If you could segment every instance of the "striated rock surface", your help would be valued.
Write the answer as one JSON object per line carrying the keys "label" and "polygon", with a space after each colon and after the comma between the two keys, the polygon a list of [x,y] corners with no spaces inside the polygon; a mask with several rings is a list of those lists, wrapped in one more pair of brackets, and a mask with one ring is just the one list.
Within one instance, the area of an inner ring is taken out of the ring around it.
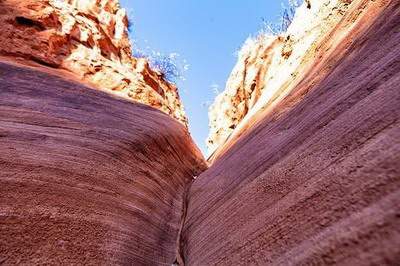
{"label": "striated rock surface", "polygon": [[[187,131],[176,91],[155,72],[150,70],[146,61],[132,58],[126,32],[126,16],[115,0],[26,1],[2,0],[0,4],[2,30],[0,34],[0,122],[0,265],[68,265],[72,264],[105,265],[223,265],[397,265],[400,260],[400,6],[399,0],[305,1],[285,36],[272,37],[262,36],[248,41],[242,50],[225,92],[219,96],[212,109],[211,149],[216,149],[209,169]],[[165,113],[131,100],[132,99],[156,107]],[[91,84],[105,91],[91,89]]]}
{"label": "striated rock surface", "polygon": [[[302,64],[284,68],[273,77],[268,74],[268,58],[258,64],[257,53],[269,55],[274,52],[256,45],[256,51],[249,51],[252,65],[236,67],[237,72],[240,67],[249,69],[249,79],[240,79],[249,85],[255,76],[269,76],[266,88],[255,86],[247,106],[254,112],[236,128],[227,142],[215,153],[213,165],[198,177],[191,187],[188,199],[188,211],[182,237],[182,248],[187,265],[397,265],[400,260],[400,18],[400,2],[396,0],[357,0],[348,5],[339,20],[334,9],[331,16],[336,23],[316,42],[311,38],[305,55],[300,58]],[[275,52],[284,60],[299,57],[295,45],[288,59],[282,58],[280,48]],[[282,47],[281,41],[264,40],[268,47]],[[236,93],[246,89],[248,85],[232,92],[232,103],[241,98]],[[336,1],[323,1],[325,8]],[[271,95],[263,97],[272,87]],[[318,1],[310,1],[313,7]],[[287,79],[293,73],[293,79]],[[330,23],[330,17],[325,22]]]}
{"label": "striated rock surface", "polygon": [[211,154],[226,141],[236,128],[246,123],[248,119],[256,113],[270,104],[276,95],[279,95],[282,88],[301,79],[301,74],[306,66],[314,66],[320,60],[316,57],[321,45],[328,39],[332,29],[341,21],[348,9],[350,1],[336,0],[306,1],[297,11],[292,23],[286,32],[278,36],[272,36],[263,33],[254,38],[249,38],[239,52],[237,64],[234,68],[227,82],[225,91],[218,95],[209,111],[210,131],[207,144]]}
{"label": "striated rock surface", "polygon": [[73,265],[171,265],[175,259],[176,243],[181,223],[184,193],[192,178],[205,168],[204,160],[183,125],[159,111],[144,105],[130,102],[84,86],[71,79],[59,77],[69,75],[52,69],[32,68],[0,61],[0,265]]}
{"label": "striated rock surface", "polygon": [[100,89],[118,95],[127,99],[143,103],[159,109],[187,125],[187,120],[176,87],[164,80],[163,75],[150,69],[147,59],[137,59],[132,57],[131,52],[132,48],[128,38],[127,29],[128,21],[125,10],[119,7],[119,0],[30,0],[26,1],[4,0],[0,2],[0,21],[1,25],[0,38],[0,55],[25,58],[49,66],[66,69],[78,75],[81,79],[90,83]]}

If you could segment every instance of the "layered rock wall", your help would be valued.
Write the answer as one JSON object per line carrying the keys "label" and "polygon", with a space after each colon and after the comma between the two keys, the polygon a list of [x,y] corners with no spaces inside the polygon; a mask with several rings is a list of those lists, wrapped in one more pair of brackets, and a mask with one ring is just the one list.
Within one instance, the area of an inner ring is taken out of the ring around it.
{"label": "layered rock wall", "polygon": [[74,264],[101,265],[172,265],[176,255],[176,243],[181,223],[184,193],[192,178],[204,170],[205,164],[200,152],[193,142],[184,126],[166,115],[150,107],[120,99],[41,70],[0,62],[0,265],[70,265]]}
{"label": "layered rock wall", "polygon": [[[142,60],[131,59],[124,14],[115,1],[22,1],[2,0],[0,4],[0,18],[3,22],[1,53],[0,68],[0,265],[78,264],[101,265],[170,265],[175,262],[188,265],[397,265],[400,260],[400,76],[400,4],[399,0],[308,1],[299,11],[286,36],[272,38],[265,35],[247,42],[240,54],[240,61],[233,72],[226,92],[219,97],[213,108],[220,108],[222,115],[216,114],[211,139],[216,150],[209,170],[185,127],[165,113],[185,122],[176,115],[134,102],[124,88],[131,86],[117,81],[123,89],[114,89],[114,77],[135,77],[132,88],[139,91],[149,85],[153,94],[162,83]],[[107,85],[106,93],[84,85],[82,80]]]}
{"label": "layered rock wall", "polygon": [[[351,3],[338,21],[312,49],[303,60],[291,83],[287,82],[270,96],[267,106],[256,111],[243,125],[240,132],[234,133],[218,152],[211,167],[197,178],[191,187],[188,199],[188,212],[182,237],[184,254],[187,265],[397,265],[400,260],[400,75],[400,2],[396,0],[358,0]],[[288,72],[280,72],[285,76],[292,74],[289,67]],[[289,58],[296,55],[296,48]]]}
{"label": "layered rock wall", "polygon": [[0,22],[2,26],[0,33],[0,55],[24,58],[56,68],[61,68],[69,70],[98,88],[125,98],[152,106],[166,113],[187,125],[187,119],[176,87],[164,80],[162,74],[152,70],[146,59],[137,59],[132,57],[131,52],[132,48],[127,33],[128,18],[124,9],[120,8],[118,0],[38,0],[32,1],[2,0],[0,4]]}
{"label": "layered rock wall", "polygon": [[237,64],[234,68],[227,82],[225,91],[218,95],[209,111],[210,131],[207,143],[210,153],[213,153],[216,149],[224,144],[231,134],[243,125],[256,113],[270,104],[286,85],[298,82],[305,67],[317,64],[319,60],[315,55],[320,47],[332,30],[348,11],[350,1],[336,0],[324,0],[320,1],[306,1],[297,11],[292,23],[286,32],[276,36],[265,33],[260,34],[256,37],[248,39],[239,52]]}

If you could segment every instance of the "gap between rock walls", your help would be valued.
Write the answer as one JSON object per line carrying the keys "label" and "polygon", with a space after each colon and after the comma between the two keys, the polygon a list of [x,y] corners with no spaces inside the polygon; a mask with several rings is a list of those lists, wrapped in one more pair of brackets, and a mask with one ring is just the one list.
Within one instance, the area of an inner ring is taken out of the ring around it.
{"label": "gap between rock walls", "polygon": [[180,225],[177,239],[176,248],[176,258],[172,265],[180,266],[184,266],[186,265],[185,261],[184,250],[184,243],[182,239],[182,235],[184,226],[186,221],[189,201],[189,195],[192,184],[195,182],[197,176],[195,176],[192,181],[188,184],[183,195],[182,200],[183,200],[182,207],[182,212]]}

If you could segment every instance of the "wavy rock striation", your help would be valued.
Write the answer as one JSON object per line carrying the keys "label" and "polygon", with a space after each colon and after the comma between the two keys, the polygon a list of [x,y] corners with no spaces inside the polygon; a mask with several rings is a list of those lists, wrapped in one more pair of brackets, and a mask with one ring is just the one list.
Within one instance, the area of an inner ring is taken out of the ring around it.
{"label": "wavy rock striation", "polygon": [[[169,116],[186,123],[176,91],[143,61],[131,58],[126,32],[126,16],[114,0],[46,1],[26,1],[4,0],[0,2],[2,29],[0,37],[0,65],[0,265],[78,264],[101,265],[301,265],[396,265],[400,260],[400,6],[399,0],[308,1],[301,7],[286,35],[274,38],[264,36],[248,41],[242,50],[225,92],[218,97],[212,109],[211,149],[216,149],[209,169],[185,126]],[[96,84],[102,91],[83,85],[84,81]],[[132,99],[148,104],[133,103]]]}
{"label": "wavy rock striation", "polygon": [[182,213],[184,192],[193,177],[206,168],[202,156],[190,137],[185,127],[173,119],[153,108],[140,104],[135,104],[83,86],[78,83],[35,68],[24,67],[0,62],[0,263],[6,265],[78,264],[101,265],[171,265],[175,258],[176,246]]}
{"label": "wavy rock striation", "polygon": [[132,57],[131,52],[132,48],[127,33],[128,20],[124,9],[120,8],[118,0],[70,0],[66,1],[54,0],[30,0],[26,1],[10,0],[2,0],[0,4],[0,22],[2,26],[0,33],[0,54],[15,57],[20,57],[38,62],[45,65],[69,70],[99,89],[118,95],[127,99],[143,103],[159,109],[187,125],[187,119],[176,87],[164,80],[163,76],[150,68],[146,59],[137,59]]}
{"label": "wavy rock striation", "polygon": [[[300,65],[293,65],[293,71],[281,72],[269,77],[268,84],[252,108],[250,103],[258,93],[247,99],[254,113],[241,123],[215,155],[213,165],[196,179],[190,190],[187,217],[182,236],[186,265],[396,265],[400,259],[400,70],[400,2],[385,0],[370,1],[358,0],[348,5],[339,19],[332,15],[337,22],[317,42],[313,42],[306,55],[302,56]],[[258,65],[247,66],[252,76],[246,84],[250,84],[254,76],[268,76],[268,57]],[[279,41],[270,41],[268,47],[283,47]],[[288,60],[298,57],[295,46]],[[262,53],[267,55],[274,52],[257,46]],[[271,79],[280,79],[279,75],[286,76],[275,84]],[[231,102],[239,101],[235,92]],[[271,95],[263,97],[271,89]],[[290,81],[286,78],[295,73]],[[311,1],[312,6],[318,1]]]}
{"label": "wavy rock striation", "polygon": [[210,121],[210,131],[207,143],[211,154],[225,142],[236,129],[247,122],[253,115],[266,107],[274,100],[274,96],[279,95],[282,88],[301,79],[305,67],[315,66],[320,59],[315,57],[323,43],[328,39],[332,29],[342,20],[348,9],[351,1],[335,0],[325,0],[319,1],[305,2],[297,11],[292,23],[286,32],[276,36],[269,35],[265,33],[261,34],[254,38],[249,38],[238,53],[238,61],[227,82],[225,91],[218,95],[210,109],[209,115]]}

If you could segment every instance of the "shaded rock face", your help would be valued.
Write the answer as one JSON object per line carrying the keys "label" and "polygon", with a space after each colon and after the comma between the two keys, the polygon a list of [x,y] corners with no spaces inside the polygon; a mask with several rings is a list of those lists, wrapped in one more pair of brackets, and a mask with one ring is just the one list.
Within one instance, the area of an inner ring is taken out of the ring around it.
{"label": "shaded rock face", "polygon": [[[265,107],[260,109],[237,130],[217,153],[212,166],[198,177],[191,187],[188,199],[188,211],[182,237],[185,258],[188,265],[395,265],[400,261],[400,97],[399,89],[400,75],[400,1],[361,1],[351,2],[336,25],[317,43],[307,58],[303,58],[302,65],[292,83],[283,85],[270,99]],[[295,50],[290,57],[295,56]]]}
{"label": "shaded rock face", "polygon": [[317,0],[304,3],[297,11],[292,23],[286,32],[276,36],[271,36],[267,34],[261,34],[254,38],[249,38],[238,53],[238,61],[227,82],[225,91],[218,95],[209,111],[210,130],[207,142],[210,155],[219,147],[222,146],[232,133],[247,122],[253,115],[270,104],[275,95],[279,95],[282,88],[298,79],[306,65],[315,65],[319,59],[314,57],[320,46],[326,39],[331,31],[345,15],[349,7],[349,1],[335,0]]}
{"label": "shaded rock face", "polygon": [[187,126],[187,120],[176,87],[164,80],[163,75],[150,69],[147,59],[137,59],[132,57],[131,52],[132,48],[127,33],[128,20],[124,9],[120,8],[118,0],[38,0],[32,1],[2,0],[0,4],[0,22],[2,26],[0,33],[0,55],[26,58],[56,68],[67,69],[100,89],[120,96],[125,98],[152,106],[168,114]]}
{"label": "shaded rock face", "polygon": [[206,168],[202,156],[183,125],[159,111],[145,105],[132,103],[86,87],[76,82],[36,69],[0,62],[0,264],[8,265],[75,264],[104,265],[118,264],[133,265],[171,265],[175,259],[176,245],[181,220],[184,192],[193,177]]}

